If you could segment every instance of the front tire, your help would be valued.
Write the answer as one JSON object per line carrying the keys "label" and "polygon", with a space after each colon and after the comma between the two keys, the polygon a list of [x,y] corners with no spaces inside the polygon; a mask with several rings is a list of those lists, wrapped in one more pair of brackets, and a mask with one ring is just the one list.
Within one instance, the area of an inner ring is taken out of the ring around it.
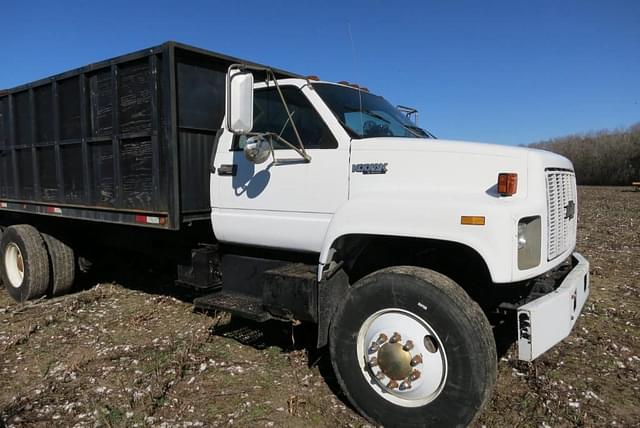
{"label": "front tire", "polygon": [[337,312],[330,329],[330,347],[334,371],[345,394],[356,408],[374,423],[393,427],[452,426],[466,426],[477,416],[489,399],[495,382],[497,367],[495,344],[490,324],[479,306],[452,280],[436,272],[423,268],[403,266],[384,269],[369,275],[356,283],[350,290]]}
{"label": "front tire", "polygon": [[0,274],[5,287],[12,298],[18,302],[22,302],[40,297],[46,294],[48,288],[50,275],[48,255],[44,242],[39,232],[34,227],[27,225],[15,225],[5,229],[0,242],[0,254],[2,258],[0,265]]}

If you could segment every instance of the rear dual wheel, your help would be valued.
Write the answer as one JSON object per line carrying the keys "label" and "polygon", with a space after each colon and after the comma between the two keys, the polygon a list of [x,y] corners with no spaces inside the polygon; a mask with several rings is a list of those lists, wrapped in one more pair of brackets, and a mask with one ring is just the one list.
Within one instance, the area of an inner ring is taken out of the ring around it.
{"label": "rear dual wheel", "polygon": [[60,296],[69,292],[72,288],[75,278],[75,257],[73,249],[53,236],[43,233],[42,236],[48,253],[51,271],[51,279],[48,291],[52,296]]}
{"label": "rear dual wheel", "polygon": [[34,227],[27,225],[16,225],[8,228],[4,231],[0,245],[0,252],[2,256],[1,273],[3,282],[8,292],[14,300],[21,302],[40,297],[46,293],[49,285],[50,277],[50,272],[48,256],[44,241],[41,235]]}
{"label": "rear dual wheel", "polygon": [[0,254],[2,259],[0,265],[0,275],[7,291],[15,301],[22,302],[38,298],[46,294],[55,295],[60,295],[69,291],[73,284],[75,273],[73,249],[52,236],[39,233],[37,229],[29,225],[14,225],[6,229],[2,234],[0,242]]}

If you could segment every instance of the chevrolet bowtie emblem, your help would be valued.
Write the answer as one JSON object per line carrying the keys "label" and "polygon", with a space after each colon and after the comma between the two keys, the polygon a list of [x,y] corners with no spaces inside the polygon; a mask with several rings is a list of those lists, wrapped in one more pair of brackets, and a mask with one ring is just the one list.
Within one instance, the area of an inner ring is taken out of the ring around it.
{"label": "chevrolet bowtie emblem", "polygon": [[575,207],[575,202],[571,200],[568,203],[564,208],[565,210],[565,219],[573,219],[575,215],[575,211],[576,205]]}

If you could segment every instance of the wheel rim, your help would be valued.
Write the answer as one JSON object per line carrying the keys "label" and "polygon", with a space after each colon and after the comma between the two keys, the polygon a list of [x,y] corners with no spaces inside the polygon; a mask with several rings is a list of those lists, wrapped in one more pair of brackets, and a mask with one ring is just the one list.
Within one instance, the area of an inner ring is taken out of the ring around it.
{"label": "wheel rim", "polygon": [[10,243],[5,250],[4,263],[5,261],[5,268],[10,285],[15,288],[21,287],[24,279],[24,272],[25,270],[23,257],[19,247],[14,243]]}
{"label": "wheel rim", "polygon": [[374,313],[361,326],[357,340],[357,353],[360,369],[367,382],[376,393],[388,401],[404,407],[418,407],[432,402],[443,390],[447,375],[447,360],[445,350],[440,339],[433,328],[419,316],[403,309],[389,308]]}

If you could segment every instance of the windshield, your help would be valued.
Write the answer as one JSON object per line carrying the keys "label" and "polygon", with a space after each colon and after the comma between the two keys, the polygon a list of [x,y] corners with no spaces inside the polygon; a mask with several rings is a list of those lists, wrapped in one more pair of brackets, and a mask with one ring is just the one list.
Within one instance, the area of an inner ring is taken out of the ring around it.
{"label": "windshield", "polygon": [[426,138],[430,138],[429,134],[414,124],[382,97],[353,88],[324,83],[314,83],[313,87],[351,135],[356,138],[391,137]]}

